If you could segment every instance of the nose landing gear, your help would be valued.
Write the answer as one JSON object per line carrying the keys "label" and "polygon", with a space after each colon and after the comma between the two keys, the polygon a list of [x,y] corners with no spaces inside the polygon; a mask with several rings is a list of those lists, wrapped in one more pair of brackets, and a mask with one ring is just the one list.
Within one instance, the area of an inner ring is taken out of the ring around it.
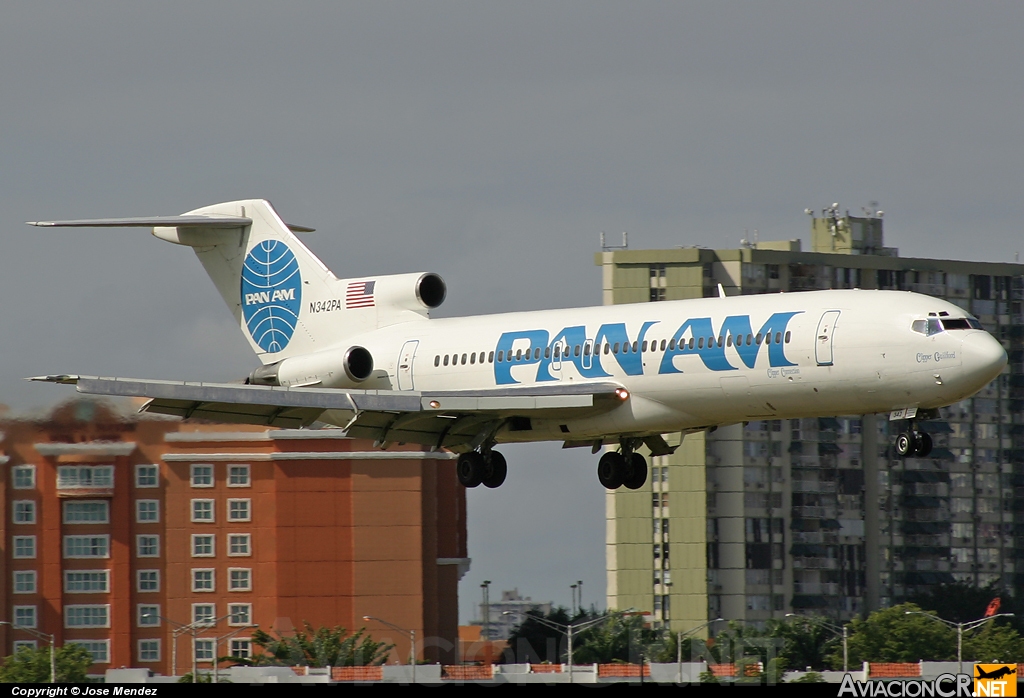
{"label": "nose landing gear", "polygon": [[602,485],[608,489],[613,490],[623,486],[633,490],[641,488],[646,482],[648,471],[647,463],[644,457],[624,444],[619,452],[606,452],[598,462],[598,478]]}
{"label": "nose landing gear", "polygon": [[910,431],[902,432],[897,435],[894,446],[896,454],[901,458],[914,457],[927,457],[930,453],[932,449],[932,441],[931,437],[928,433],[917,431],[912,422]]}
{"label": "nose landing gear", "polygon": [[456,467],[458,480],[464,487],[471,488],[476,487],[482,484],[488,488],[497,488],[505,481],[507,473],[507,464],[505,458],[497,451],[490,450],[485,453],[473,451],[461,454],[458,459]]}

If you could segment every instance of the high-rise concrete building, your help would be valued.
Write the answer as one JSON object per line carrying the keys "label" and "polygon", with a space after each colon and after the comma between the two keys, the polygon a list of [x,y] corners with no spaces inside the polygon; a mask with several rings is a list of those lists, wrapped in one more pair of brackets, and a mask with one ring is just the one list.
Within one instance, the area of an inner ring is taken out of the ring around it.
{"label": "high-rise concrete building", "polygon": [[194,660],[203,671],[212,668],[214,656],[253,656],[252,627],[287,635],[304,624],[366,628],[374,638],[395,643],[394,657],[404,662],[410,653],[410,631],[415,631],[419,658],[451,662],[457,658],[457,586],[470,561],[466,556],[465,489],[458,485],[451,455],[397,447],[384,452],[363,441],[341,438],[340,430],[289,430],[140,417],[123,418],[100,403],[81,400],[63,405],[44,419],[0,421],[0,461],[8,475],[0,480],[2,563],[0,598],[4,599],[0,644],[3,655],[40,641],[35,632],[55,636],[56,644],[81,643],[92,653],[95,673],[117,666],[146,667],[163,674],[190,672]]}
{"label": "high-rise concrete building", "polygon": [[[681,631],[720,617],[757,623],[789,613],[813,612],[843,619],[895,603],[937,584],[957,580],[983,586],[995,582],[1017,592],[1024,589],[1024,363],[1024,265],[899,257],[896,249],[884,247],[881,215],[854,217],[831,208],[812,218],[811,251],[803,251],[801,241],[748,243],[738,249],[605,250],[595,256],[603,271],[604,304],[648,302],[715,296],[720,283],[728,296],[837,288],[899,289],[937,296],[969,310],[1003,343],[1011,359],[1003,374],[972,398],[941,410],[941,419],[918,423],[935,444],[928,458],[896,458],[890,442],[904,422],[889,422],[889,415],[829,415],[813,419],[759,420],[675,438],[676,453],[651,459],[651,478],[641,490],[621,489],[607,493],[607,600],[609,607],[648,609],[656,622]],[[842,343],[840,323],[834,341]]]}

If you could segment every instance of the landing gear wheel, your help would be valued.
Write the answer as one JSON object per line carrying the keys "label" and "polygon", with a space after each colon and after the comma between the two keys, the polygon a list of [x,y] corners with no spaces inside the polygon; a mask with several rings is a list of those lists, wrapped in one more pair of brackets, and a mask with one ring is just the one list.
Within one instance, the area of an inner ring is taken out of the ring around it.
{"label": "landing gear wheel", "polygon": [[897,435],[894,446],[896,454],[901,458],[906,458],[914,451],[915,445],[915,440],[912,433],[903,432]]}
{"label": "landing gear wheel", "polygon": [[483,480],[486,474],[484,459],[480,453],[474,451],[461,454],[458,459],[456,468],[459,482],[466,488],[472,488],[478,486]]}
{"label": "landing gear wheel", "polygon": [[610,490],[616,489],[623,484],[625,467],[626,465],[625,460],[621,454],[614,452],[606,452],[599,461],[598,468],[598,477],[601,485]]}
{"label": "landing gear wheel", "polygon": [[914,442],[915,440],[914,456],[923,458],[928,456],[932,449],[932,439],[928,433],[922,432],[916,432]]}
{"label": "landing gear wheel", "polygon": [[491,450],[485,458],[485,466],[486,474],[482,481],[483,485],[488,488],[496,488],[503,484],[506,478],[507,472],[507,464],[505,459],[501,453]]}
{"label": "landing gear wheel", "polygon": [[625,478],[623,483],[625,487],[632,490],[636,490],[640,488],[645,484],[648,473],[648,469],[646,461],[644,457],[638,453],[634,452],[625,457],[630,466],[630,472]]}

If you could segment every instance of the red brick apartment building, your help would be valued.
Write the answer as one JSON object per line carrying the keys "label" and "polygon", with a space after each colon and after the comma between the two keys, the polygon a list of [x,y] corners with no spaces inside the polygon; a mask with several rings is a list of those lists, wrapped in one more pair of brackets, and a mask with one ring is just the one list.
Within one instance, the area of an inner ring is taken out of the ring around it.
{"label": "red brick apartment building", "polygon": [[[465,490],[458,486],[451,456],[401,447],[379,452],[366,442],[341,438],[336,430],[280,430],[155,419],[125,419],[101,403],[83,400],[62,405],[45,419],[0,421],[0,460],[8,474],[0,483],[5,511],[0,521],[5,573],[0,574],[1,620],[56,636],[56,644],[82,643],[94,654],[94,672],[123,666],[146,667],[163,674],[189,672],[193,642],[200,668],[212,666],[213,656],[250,654],[252,626],[285,633],[304,624],[368,628],[374,636],[397,644],[391,661],[408,661],[409,637],[363,616],[372,616],[416,633],[419,658],[452,663],[458,655],[457,583],[467,568]],[[36,643],[34,636],[10,625],[0,625],[0,650],[9,655],[21,643]],[[195,637],[180,628],[199,621]]]}

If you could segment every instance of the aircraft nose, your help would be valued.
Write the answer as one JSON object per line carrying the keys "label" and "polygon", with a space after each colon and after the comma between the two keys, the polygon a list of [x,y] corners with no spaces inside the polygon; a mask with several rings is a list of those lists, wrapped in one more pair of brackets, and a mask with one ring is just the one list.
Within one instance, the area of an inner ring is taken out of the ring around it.
{"label": "aircraft nose", "polygon": [[1007,354],[1004,348],[996,339],[986,332],[974,332],[964,338],[962,345],[962,366],[964,370],[977,379],[979,388],[998,376],[1007,362]]}

